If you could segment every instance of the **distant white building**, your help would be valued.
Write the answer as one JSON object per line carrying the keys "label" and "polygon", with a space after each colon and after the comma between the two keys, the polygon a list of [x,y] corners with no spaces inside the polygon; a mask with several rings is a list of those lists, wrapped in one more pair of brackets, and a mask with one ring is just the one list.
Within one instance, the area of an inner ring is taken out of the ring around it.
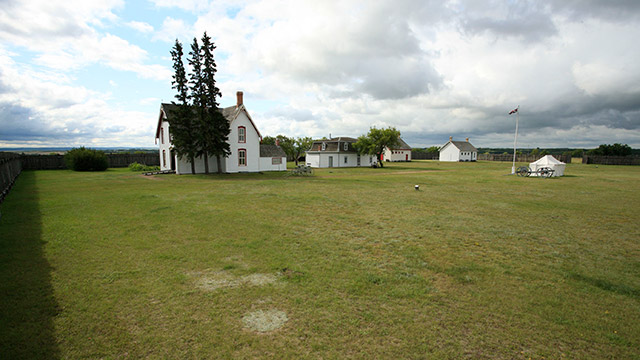
{"label": "distant white building", "polygon": [[449,161],[453,162],[464,161],[477,161],[477,149],[469,142],[469,138],[466,138],[466,141],[453,141],[452,137],[450,137],[448,142],[440,148],[439,153],[439,161]]}
{"label": "distant white building", "polygon": [[313,142],[311,148],[305,153],[306,165],[315,168],[350,167],[370,166],[375,163],[377,163],[376,156],[372,155],[359,155],[353,146],[357,139],[346,137],[339,137],[325,140],[317,140]]}
{"label": "distant white building", "polygon": [[411,161],[411,147],[400,137],[398,144],[392,148],[385,147],[382,156],[383,161],[397,162],[406,161]]}
{"label": "distant white building", "polygon": [[[243,103],[243,92],[237,92],[237,105],[219,109],[229,122],[231,131],[227,140],[230,146],[231,154],[221,161],[222,172],[229,173],[271,171],[286,171],[286,153],[279,146],[261,144],[261,136]],[[175,170],[177,174],[191,174],[191,165],[188,158],[180,159],[174,151],[172,143],[169,120],[176,105],[164,103],[161,105],[156,134],[156,140],[159,145],[159,151],[161,170]],[[196,157],[194,163],[196,173],[205,173],[205,160],[201,157]],[[217,160],[215,156],[210,156],[207,160],[210,173],[217,172]]]}

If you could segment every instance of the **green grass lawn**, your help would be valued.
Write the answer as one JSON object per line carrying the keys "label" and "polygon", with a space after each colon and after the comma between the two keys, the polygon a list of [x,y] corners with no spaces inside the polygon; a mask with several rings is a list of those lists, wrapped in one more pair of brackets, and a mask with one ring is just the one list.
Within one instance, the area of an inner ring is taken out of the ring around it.
{"label": "green grass lawn", "polygon": [[0,358],[303,358],[566,359],[640,358],[640,167],[568,164],[565,178],[542,179],[507,176],[511,163],[440,163],[432,160],[387,165],[384,169],[321,169],[312,177],[288,177],[281,173],[145,177],[122,168],[94,174],[65,171],[24,171],[0,208]]}

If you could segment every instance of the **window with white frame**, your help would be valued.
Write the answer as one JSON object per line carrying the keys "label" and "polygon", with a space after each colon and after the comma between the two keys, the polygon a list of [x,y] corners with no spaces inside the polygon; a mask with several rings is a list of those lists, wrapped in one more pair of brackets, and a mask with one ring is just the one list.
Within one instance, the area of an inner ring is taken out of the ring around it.
{"label": "window with white frame", "polygon": [[246,149],[239,149],[238,152],[238,165],[241,166],[246,166],[247,164],[246,153]]}
{"label": "window with white frame", "polygon": [[347,164],[348,162],[348,157],[346,156],[344,156],[344,164]]}
{"label": "window with white frame", "polygon": [[238,129],[238,142],[241,143],[245,143],[246,141],[246,128],[243,126],[239,126]]}
{"label": "window with white frame", "polygon": [[344,150],[347,151],[348,149],[348,143],[345,142],[344,145]]}
{"label": "window with white frame", "polygon": [[327,143],[323,142],[321,148],[323,151],[326,150],[326,144]]}
{"label": "window with white frame", "polygon": [[164,144],[164,129],[165,128],[161,127],[160,137],[161,139],[161,143]]}
{"label": "window with white frame", "polygon": [[162,150],[163,166],[164,167],[166,167],[166,150]]}

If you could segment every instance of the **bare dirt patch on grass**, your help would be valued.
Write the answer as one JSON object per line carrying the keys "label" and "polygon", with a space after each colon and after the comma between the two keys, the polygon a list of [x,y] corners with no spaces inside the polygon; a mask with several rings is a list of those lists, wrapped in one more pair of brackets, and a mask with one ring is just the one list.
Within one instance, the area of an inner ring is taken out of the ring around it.
{"label": "bare dirt patch on grass", "polygon": [[153,175],[148,175],[141,174],[137,175],[137,177],[141,177],[150,180],[162,181],[167,180],[160,177]]}
{"label": "bare dirt patch on grass", "polygon": [[270,332],[280,328],[289,320],[287,314],[283,311],[272,309],[267,310],[259,310],[250,312],[243,316],[242,320],[244,327],[250,330],[262,333]]}
{"label": "bare dirt patch on grass", "polygon": [[241,276],[237,276],[223,272],[208,272],[210,273],[191,274],[196,276],[196,286],[207,291],[214,291],[223,288],[234,288],[246,286],[262,286],[275,283],[277,279],[276,275],[272,274],[258,273]]}

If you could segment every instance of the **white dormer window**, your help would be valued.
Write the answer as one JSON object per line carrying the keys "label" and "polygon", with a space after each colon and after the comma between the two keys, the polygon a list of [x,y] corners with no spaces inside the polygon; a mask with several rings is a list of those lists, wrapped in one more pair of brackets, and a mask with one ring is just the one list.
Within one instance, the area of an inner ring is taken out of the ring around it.
{"label": "white dormer window", "polygon": [[344,145],[344,150],[347,151],[348,149],[348,143],[345,142]]}
{"label": "white dormer window", "polygon": [[326,150],[326,144],[327,143],[323,142],[321,148],[323,151]]}

